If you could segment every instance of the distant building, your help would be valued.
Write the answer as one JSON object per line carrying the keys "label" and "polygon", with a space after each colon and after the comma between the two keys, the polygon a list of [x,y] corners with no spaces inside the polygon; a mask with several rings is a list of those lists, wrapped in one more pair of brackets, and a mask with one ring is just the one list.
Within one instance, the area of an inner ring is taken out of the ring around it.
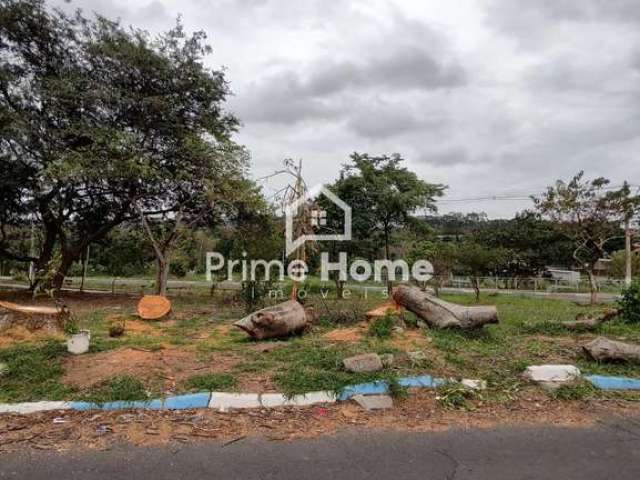
{"label": "distant building", "polygon": [[580,281],[581,275],[579,271],[570,270],[552,267],[547,267],[545,271],[545,276],[553,279],[570,282],[571,283],[577,283]]}

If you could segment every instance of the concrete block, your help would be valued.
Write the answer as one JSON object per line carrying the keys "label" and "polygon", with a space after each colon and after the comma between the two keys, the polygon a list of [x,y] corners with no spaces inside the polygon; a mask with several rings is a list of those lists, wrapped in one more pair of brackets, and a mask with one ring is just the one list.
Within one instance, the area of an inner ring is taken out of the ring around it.
{"label": "concrete block", "polygon": [[253,393],[238,393],[216,392],[212,392],[209,404],[209,408],[214,408],[224,412],[231,408],[236,408],[240,409],[245,408],[258,408],[262,406],[259,394]]}
{"label": "concrete block", "polygon": [[534,382],[550,385],[564,383],[572,381],[580,377],[581,374],[579,369],[572,365],[537,365],[528,367],[523,374],[524,378],[528,379]]}
{"label": "concrete block", "polygon": [[470,389],[475,390],[485,390],[487,387],[487,383],[485,380],[471,379],[463,379],[460,383],[464,386]]}
{"label": "concrete block", "polygon": [[361,407],[368,411],[378,410],[392,408],[393,406],[393,402],[392,398],[388,395],[353,395],[353,400],[357,402]]}
{"label": "concrete block", "polygon": [[28,402],[12,404],[0,404],[0,413],[9,413],[28,414],[43,411],[60,410],[71,409],[71,403],[62,401],[40,401],[38,402]]}

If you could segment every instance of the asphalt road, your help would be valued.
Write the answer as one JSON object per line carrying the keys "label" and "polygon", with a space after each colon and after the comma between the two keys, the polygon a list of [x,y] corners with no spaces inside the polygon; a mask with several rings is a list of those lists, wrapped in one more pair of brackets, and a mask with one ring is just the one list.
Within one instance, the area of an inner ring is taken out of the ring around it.
{"label": "asphalt road", "polygon": [[188,479],[279,479],[293,480],[314,479],[334,480],[343,479],[493,479],[561,479],[600,480],[608,478],[637,480],[640,476],[640,420],[617,417],[592,428],[559,428],[555,427],[505,428],[493,430],[456,430],[440,433],[402,433],[356,432],[309,440],[278,442],[246,438],[227,445],[213,442],[175,445],[159,448],[116,447],[109,451],[63,454],[35,451],[0,456],[0,478],[47,479],[116,479],[133,478],[137,480]]}

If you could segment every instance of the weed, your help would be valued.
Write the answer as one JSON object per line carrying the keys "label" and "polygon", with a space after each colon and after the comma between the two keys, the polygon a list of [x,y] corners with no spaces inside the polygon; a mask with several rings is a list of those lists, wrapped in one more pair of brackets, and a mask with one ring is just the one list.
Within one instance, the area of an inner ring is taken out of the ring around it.
{"label": "weed", "polygon": [[571,400],[583,400],[591,398],[596,391],[595,387],[590,383],[584,380],[577,382],[562,385],[556,389],[549,392],[550,396],[555,399],[568,401]]}
{"label": "weed", "polygon": [[58,381],[63,373],[60,360],[67,353],[63,344],[55,341],[50,341],[43,345],[19,346],[6,349],[0,351],[0,361],[7,363],[7,370],[0,378],[0,402],[16,402],[40,400],[44,399],[53,400],[61,400],[68,396],[73,390]]}
{"label": "weed", "polygon": [[371,321],[368,332],[370,336],[376,337],[381,339],[390,337],[395,323],[398,316],[388,314],[381,317],[376,318]]}
{"label": "weed", "polygon": [[149,395],[144,386],[138,379],[128,375],[123,375],[114,377],[81,396],[81,400],[99,404],[114,401],[128,401],[147,400]]}
{"label": "weed", "polygon": [[479,397],[479,393],[475,390],[469,388],[457,382],[448,382],[437,388],[437,394],[436,399],[441,406],[447,409],[457,409],[468,410],[473,409],[473,405],[469,401]]}
{"label": "weed", "polygon": [[226,373],[211,373],[209,374],[200,375],[189,377],[185,382],[185,386],[188,390],[207,391],[218,391],[222,390],[224,391],[232,389],[236,386],[237,380],[233,375]]}

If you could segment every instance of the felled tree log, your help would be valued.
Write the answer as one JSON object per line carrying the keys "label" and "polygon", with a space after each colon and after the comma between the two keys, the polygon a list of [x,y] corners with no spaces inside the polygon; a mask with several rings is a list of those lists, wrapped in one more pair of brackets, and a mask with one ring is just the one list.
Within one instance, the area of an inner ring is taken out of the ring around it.
{"label": "felled tree log", "polygon": [[302,331],[312,319],[312,313],[305,310],[301,304],[294,300],[289,301],[259,310],[237,321],[233,325],[243,330],[254,339],[259,340],[270,338],[285,337]]}
{"label": "felled tree log", "polygon": [[444,301],[425,292],[416,287],[400,286],[393,290],[393,298],[396,302],[415,314],[422,319],[432,328],[453,328],[470,329],[479,328],[486,324],[498,323],[497,310],[495,306],[475,306],[467,307]]}
{"label": "felled tree log", "polygon": [[29,330],[35,330],[46,326],[52,328],[62,328],[65,322],[70,316],[70,311],[64,306],[57,307],[41,306],[32,306],[22,305],[4,301],[0,301],[0,329],[8,328],[17,324],[25,326]]}
{"label": "felled tree log", "polygon": [[615,309],[610,309],[597,316],[586,316],[583,314],[578,315],[575,320],[562,322],[562,325],[568,329],[573,330],[589,330],[597,328],[601,324],[611,320],[617,316],[619,312]]}
{"label": "felled tree log", "polygon": [[599,337],[583,346],[583,350],[593,359],[597,361],[619,361],[640,363],[640,345],[614,341],[603,337]]}

